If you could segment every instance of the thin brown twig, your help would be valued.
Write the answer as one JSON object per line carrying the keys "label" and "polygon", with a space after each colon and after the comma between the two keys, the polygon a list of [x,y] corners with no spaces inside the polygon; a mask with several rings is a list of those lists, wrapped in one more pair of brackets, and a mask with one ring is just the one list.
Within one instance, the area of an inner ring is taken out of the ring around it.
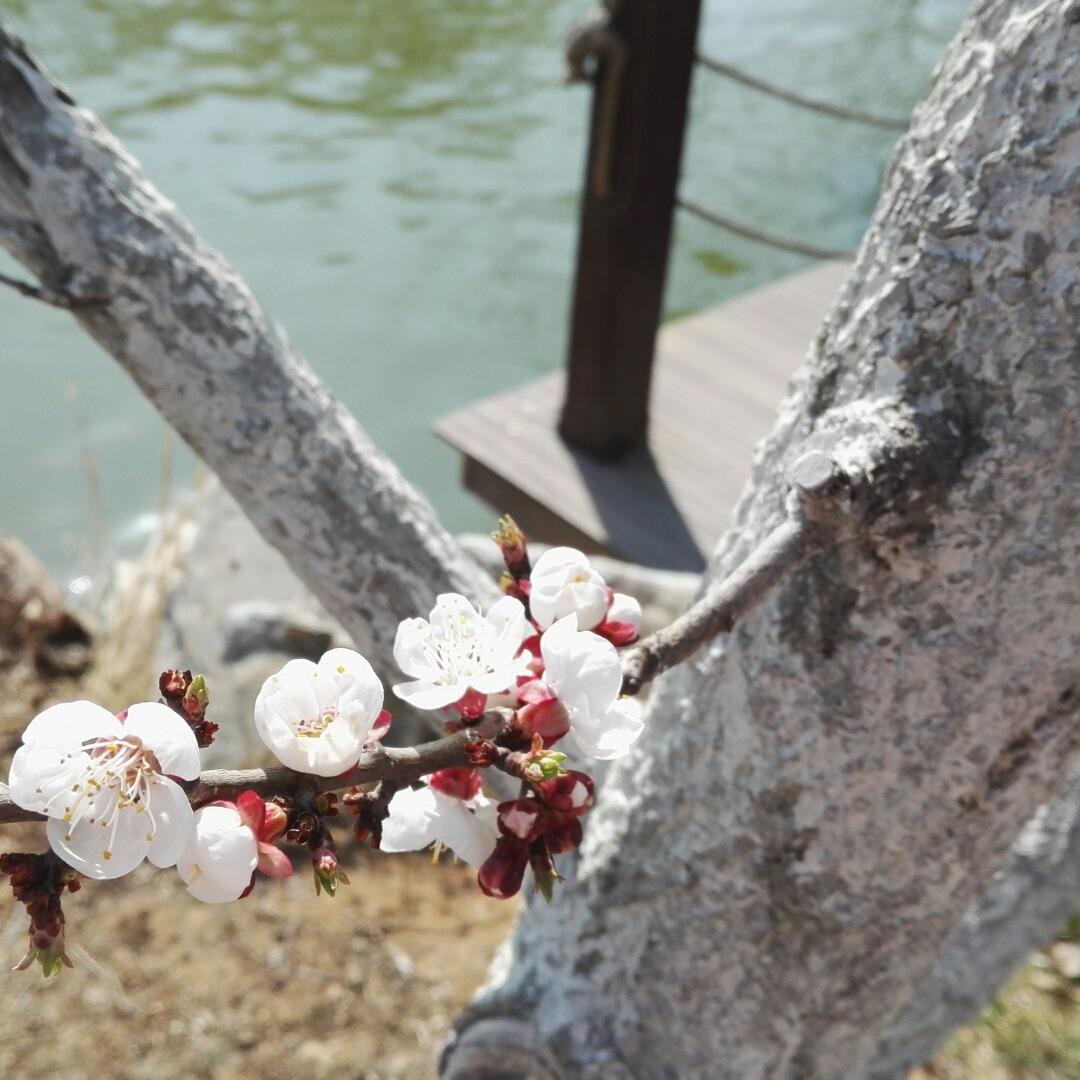
{"label": "thin brown twig", "polygon": [[660,674],[686,660],[707,642],[722,633],[730,632],[741,618],[760,604],[775,585],[811,558],[835,544],[849,533],[850,517],[838,512],[837,496],[846,486],[846,479],[829,456],[816,450],[797,461],[792,471],[792,480],[799,497],[788,517],[767,536],[736,569],[672,623],[622,652],[623,694],[634,695]]}
{"label": "thin brown twig", "polygon": [[[339,776],[326,778],[301,773],[282,767],[235,770],[211,770],[203,773],[198,780],[184,785],[192,804],[199,805],[219,799],[233,799],[245,790],[252,790],[264,796],[327,792],[383,781],[403,786],[440,769],[470,766],[467,745],[481,738],[495,739],[504,731],[509,716],[506,710],[490,710],[477,725],[449,736],[413,747],[378,747],[367,752],[353,769]],[[44,819],[42,815],[26,810],[11,801],[6,784],[0,784],[0,824]]]}
{"label": "thin brown twig", "polygon": [[[840,493],[847,491],[847,479],[828,455],[815,450],[797,461],[791,475],[797,498],[790,513],[735,570],[673,623],[622,652],[623,693],[633,695],[659,674],[684,661],[715,636],[730,631],[744,615],[760,604],[776,585],[809,559],[851,535],[852,516],[844,512]],[[397,748],[376,747],[368,751],[353,769],[339,776],[326,778],[299,773],[286,768],[206,771],[198,780],[184,785],[193,806],[234,797],[249,789],[265,796],[310,794],[340,790],[359,785],[385,782],[397,789],[440,769],[473,766],[467,747],[478,739],[498,740],[507,732],[512,712],[506,709],[492,709],[474,726],[449,736],[413,747]],[[42,819],[40,815],[13,804],[6,785],[0,784],[0,824]]]}

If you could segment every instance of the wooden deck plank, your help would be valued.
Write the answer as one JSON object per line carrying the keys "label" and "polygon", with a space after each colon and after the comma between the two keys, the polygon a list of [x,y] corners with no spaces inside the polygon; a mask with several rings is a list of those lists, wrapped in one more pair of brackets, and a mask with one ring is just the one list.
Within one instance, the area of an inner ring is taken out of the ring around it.
{"label": "wooden deck plank", "polygon": [[564,444],[555,431],[565,383],[561,372],[462,408],[436,422],[435,432],[463,454],[465,485],[500,510],[512,512],[537,539],[575,544],[589,550],[611,552],[649,565],[699,570],[727,524],[747,476],[757,442],[767,434],[789,378],[803,358],[849,267],[832,261],[762,287],[715,308],[665,326],[659,337],[651,402],[650,446],[616,465],[598,462]]}

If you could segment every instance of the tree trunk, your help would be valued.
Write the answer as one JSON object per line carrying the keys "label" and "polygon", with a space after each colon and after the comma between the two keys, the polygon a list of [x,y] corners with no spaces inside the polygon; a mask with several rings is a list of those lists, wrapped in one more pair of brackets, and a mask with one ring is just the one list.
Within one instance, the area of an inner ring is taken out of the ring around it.
{"label": "tree trunk", "polygon": [[[1074,0],[979,0],[953,45],[890,168],[879,207],[854,270],[756,460],[752,480],[710,568],[714,579],[735,567],[781,517],[785,468],[810,445],[828,448],[898,512],[862,539],[820,557],[790,579],[729,637],[662,679],[654,693],[645,737],[611,771],[582,850],[575,880],[548,906],[532,903],[485,993],[462,1019],[442,1061],[445,1077],[680,1078],[852,1078],[871,1075],[889,1026],[1020,831],[1061,780],[1075,742],[1080,683],[1080,624],[1077,619],[1080,426],[1078,178],[1080,174],[1080,5]],[[923,466],[907,475],[865,461],[905,429],[923,443]]]}
{"label": "tree trunk", "polygon": [[1025,827],[1004,864],[994,876],[987,890],[972,904],[942,950],[931,973],[919,983],[901,1011],[894,1017],[868,1074],[875,1080],[902,1080],[911,1068],[930,1059],[952,1031],[977,1015],[998,988],[1039,947],[1044,946],[1080,907],[1080,766],[1074,765],[1064,785],[1053,800],[1041,808]]}
{"label": "tree trunk", "polygon": [[437,591],[458,590],[485,599],[494,595],[494,584],[478,572],[436,520],[429,505],[375,447],[348,411],[335,401],[259,305],[237,273],[149,182],[141,168],[89,111],[77,107],[68,93],[51,80],[0,22],[0,243],[60,298],[68,298],[80,323],[127,371],[163,416],[220,478],[258,529],[278,550],[378,668],[390,669],[393,638],[399,618],[427,611]]}

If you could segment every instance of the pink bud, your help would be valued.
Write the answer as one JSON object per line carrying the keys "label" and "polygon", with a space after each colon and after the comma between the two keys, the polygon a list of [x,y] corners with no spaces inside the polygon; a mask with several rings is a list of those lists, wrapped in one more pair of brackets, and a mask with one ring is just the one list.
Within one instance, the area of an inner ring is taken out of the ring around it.
{"label": "pink bud", "polygon": [[569,732],[570,724],[569,714],[561,701],[552,697],[540,702],[525,705],[517,713],[517,723],[525,735],[531,739],[535,735],[540,735],[545,748],[549,748]]}
{"label": "pink bud", "polygon": [[265,804],[262,826],[257,835],[258,840],[271,844],[278,840],[287,829],[289,816],[286,810],[278,803],[271,801]]}
{"label": "pink bud", "polygon": [[262,830],[265,812],[265,802],[254,790],[246,790],[237,797],[235,804],[236,809],[240,816],[242,821],[258,838]]}
{"label": "pink bud", "polygon": [[279,848],[270,843],[258,842],[258,859],[257,868],[260,873],[273,878],[281,878],[290,876],[294,871],[290,860]]}
{"label": "pink bud", "polygon": [[499,899],[506,899],[515,895],[520,890],[525,869],[529,862],[529,845],[511,837],[504,836],[499,838],[493,852],[481,867],[478,873],[478,882],[481,889],[486,895]]}
{"label": "pink bud", "polygon": [[546,812],[544,806],[537,800],[529,797],[501,803],[498,807],[498,826],[503,835],[526,843],[535,839],[544,832],[546,821]]}
{"label": "pink bud", "polygon": [[469,800],[480,793],[482,785],[480,774],[474,769],[468,768],[449,768],[432,773],[428,778],[430,786],[435,790],[449,796],[463,800]]}
{"label": "pink bud", "polygon": [[592,779],[586,774],[576,771],[569,771],[563,775],[539,782],[534,785],[534,792],[552,809],[577,817],[584,814],[593,806],[594,796],[594,785]]}

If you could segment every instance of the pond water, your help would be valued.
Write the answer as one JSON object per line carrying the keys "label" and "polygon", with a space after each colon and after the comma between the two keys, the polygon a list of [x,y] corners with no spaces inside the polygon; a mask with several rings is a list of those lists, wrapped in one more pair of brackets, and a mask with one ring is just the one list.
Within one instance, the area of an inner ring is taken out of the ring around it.
{"label": "pond water", "polygon": [[[98,112],[202,233],[232,260],[319,373],[455,529],[488,527],[491,513],[460,489],[456,456],[429,433],[432,420],[455,406],[554,369],[562,364],[586,129],[587,90],[560,85],[562,35],[591,5],[577,0],[7,0],[1,13],[79,101]],[[130,551],[195,465],[119,369],[61,313],[0,289],[0,377],[7,406],[0,471],[0,528],[16,533],[68,580],[95,571],[111,553]],[[830,246],[854,247],[872,210],[892,134],[805,113],[701,71],[697,74],[683,184],[686,194],[739,219]],[[707,0],[700,47],[761,76],[823,99],[903,116],[925,91],[928,75],[963,14],[964,0]],[[669,316],[694,310],[806,264],[805,260],[739,240],[684,215],[678,219],[666,306]]]}

